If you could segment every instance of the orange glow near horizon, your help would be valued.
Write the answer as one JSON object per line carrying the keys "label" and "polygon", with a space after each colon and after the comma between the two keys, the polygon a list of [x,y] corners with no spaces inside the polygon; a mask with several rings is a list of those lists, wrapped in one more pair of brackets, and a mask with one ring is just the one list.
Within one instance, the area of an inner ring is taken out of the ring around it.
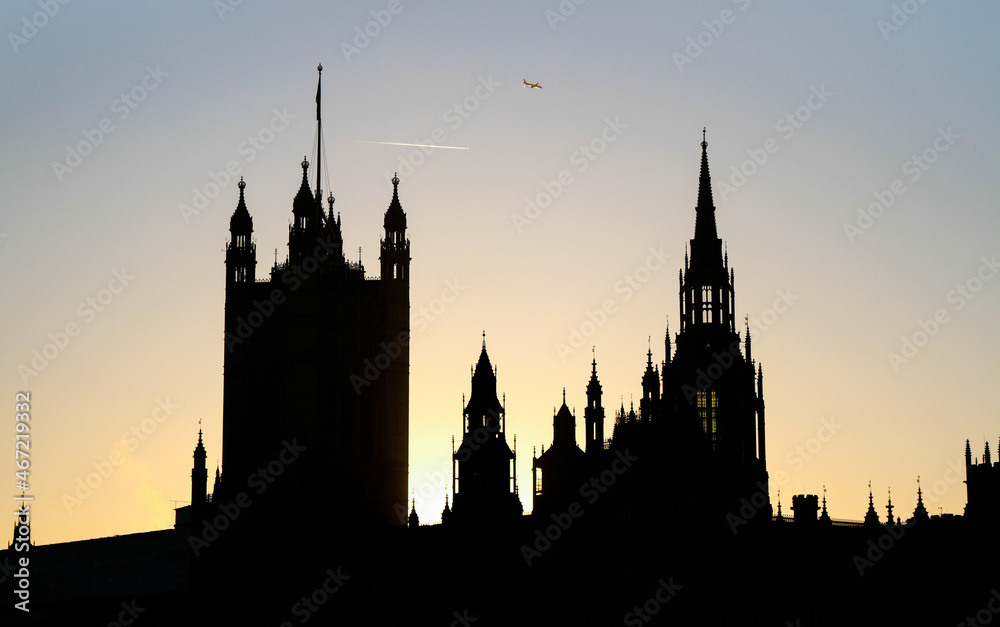
{"label": "orange glow near horizon", "polygon": [[[1000,451],[1000,361],[997,192],[992,173],[1000,131],[993,96],[980,79],[997,65],[994,6],[933,7],[886,39],[875,25],[890,9],[854,1],[824,10],[723,2],[716,7],[640,3],[627,9],[588,3],[554,26],[536,3],[441,8],[411,3],[358,54],[343,52],[372,7],[241,6],[222,17],[205,7],[69,6],[8,60],[5,146],[0,152],[0,270],[8,298],[2,314],[0,384],[11,404],[3,423],[13,435],[15,392],[31,391],[31,483],[34,541],[45,544],[167,528],[189,498],[192,457],[201,420],[211,476],[222,457],[224,247],[241,177],[254,227],[259,272],[285,256],[292,201],[315,138],[315,65],[323,60],[324,157],[350,257],[376,273],[379,238],[395,171],[412,246],[409,483],[422,523],[438,522],[451,481],[451,437],[461,438],[461,404],[484,332],[505,402],[508,443],[517,435],[517,479],[524,510],[531,510],[531,452],[552,442],[552,417],[565,392],[582,443],[585,390],[595,353],[609,435],[615,409],[639,398],[650,335],[654,364],[664,360],[664,333],[678,329],[677,279],[694,226],[702,129],[706,126],[718,231],[735,270],[736,318],[748,317],[754,358],[763,368],[771,500],[790,513],[793,494],[825,494],[832,518],[859,520],[868,508],[868,481],[883,519],[890,487],[895,511],[904,520],[915,507],[918,475],[928,512],[962,514],[965,503],[964,449]],[[676,58],[724,5],[738,18],[699,57],[679,66]],[[4,7],[8,24],[19,24],[25,7]],[[525,75],[537,77],[545,90],[522,89]]]}

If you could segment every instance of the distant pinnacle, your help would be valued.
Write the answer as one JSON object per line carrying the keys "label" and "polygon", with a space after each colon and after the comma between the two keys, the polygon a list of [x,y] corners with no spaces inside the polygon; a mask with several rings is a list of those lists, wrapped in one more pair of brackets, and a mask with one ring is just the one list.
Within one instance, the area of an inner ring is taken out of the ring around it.
{"label": "distant pinnacle", "polygon": [[698,198],[696,210],[695,240],[702,242],[714,242],[718,239],[714,213],[715,209],[712,193],[711,182],[707,153],[707,142],[703,138],[702,147],[701,168],[700,172]]}

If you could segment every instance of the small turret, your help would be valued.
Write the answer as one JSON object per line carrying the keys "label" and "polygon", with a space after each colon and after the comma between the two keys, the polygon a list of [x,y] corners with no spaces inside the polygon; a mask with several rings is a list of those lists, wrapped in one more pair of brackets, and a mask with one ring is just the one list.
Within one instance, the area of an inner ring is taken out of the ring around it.
{"label": "small turret", "polygon": [[448,524],[451,517],[451,511],[449,503],[449,495],[446,489],[445,502],[444,508],[442,511],[442,524]]}
{"label": "small turret", "polygon": [[820,523],[826,525],[832,524],[832,521],[829,516],[827,508],[826,489],[824,484],[823,489],[822,511],[819,520]]}
{"label": "small turret", "polygon": [[215,475],[215,480],[213,485],[212,500],[217,500],[220,495],[221,497],[222,485],[221,470],[219,465],[217,463],[217,467]]}
{"label": "small turret", "polygon": [[880,524],[880,521],[877,513],[874,507],[872,490],[871,486],[871,482],[869,482],[869,507],[864,519],[865,526],[872,526]]}
{"label": "small turret", "polygon": [[240,283],[253,283],[255,279],[256,254],[255,245],[252,241],[253,221],[248,211],[245,200],[244,191],[246,184],[242,178],[238,183],[239,193],[239,199],[237,207],[230,220],[230,240],[226,248],[227,284]]}
{"label": "small turret", "polygon": [[400,204],[398,193],[399,177],[394,175],[392,180],[393,188],[393,196],[389,206],[384,215],[384,235],[381,242],[380,260],[381,264],[381,279],[408,282],[409,278],[410,246],[409,242],[406,238],[406,216]]}
{"label": "small turret", "polygon": [[602,394],[602,387],[598,379],[596,369],[596,351],[594,351],[592,362],[592,373],[586,389],[587,403],[584,413],[586,433],[585,442],[585,451],[590,454],[603,449],[605,412],[601,402]]}
{"label": "small turret", "polygon": [[204,506],[207,501],[207,480],[206,451],[203,444],[202,434],[202,430],[199,429],[198,441],[193,454],[194,460],[194,464],[192,470],[191,504],[192,512],[197,512]]}
{"label": "small turret", "polygon": [[576,425],[576,421],[575,417],[569,409],[566,403],[565,388],[563,388],[563,399],[562,404],[557,413],[554,414],[553,423],[553,446],[559,445],[566,446],[576,446],[575,431]]}
{"label": "small turret", "polygon": [[413,529],[417,528],[419,525],[419,518],[417,513],[415,509],[415,498],[413,498],[411,502],[411,510],[409,514],[408,521],[408,528]]}
{"label": "small turret", "polygon": [[652,363],[651,345],[647,352],[647,366],[641,380],[643,395],[640,401],[640,419],[646,421],[652,420],[655,410],[655,404],[658,399],[659,383],[659,375]]}
{"label": "small turret", "polygon": [[922,501],[922,492],[920,484],[920,476],[917,477],[918,491],[918,499],[912,518],[915,521],[920,522],[929,520],[929,515]]}

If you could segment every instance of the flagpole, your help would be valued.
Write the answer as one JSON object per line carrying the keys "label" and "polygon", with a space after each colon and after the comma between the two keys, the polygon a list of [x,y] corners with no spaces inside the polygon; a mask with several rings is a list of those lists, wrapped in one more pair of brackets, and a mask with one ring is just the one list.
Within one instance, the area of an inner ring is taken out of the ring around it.
{"label": "flagpole", "polygon": [[322,210],[321,185],[321,161],[323,149],[322,141],[323,141],[321,121],[321,79],[322,65],[320,64],[317,69],[319,75],[317,88],[316,103],[317,107],[316,112],[318,130],[317,151],[316,184],[316,198]]}

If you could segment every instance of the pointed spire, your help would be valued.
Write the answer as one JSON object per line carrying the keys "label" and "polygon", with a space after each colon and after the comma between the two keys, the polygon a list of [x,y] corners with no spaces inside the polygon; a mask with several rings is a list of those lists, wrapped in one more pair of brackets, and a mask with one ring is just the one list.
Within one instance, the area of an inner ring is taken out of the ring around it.
{"label": "pointed spire", "polygon": [[714,206],[711,187],[711,183],[707,155],[707,141],[706,137],[707,129],[703,127],[703,139],[701,146],[703,150],[702,155],[699,188],[698,206],[706,208]]}
{"label": "pointed spire", "polygon": [[889,487],[888,490],[887,516],[887,523],[891,525],[894,521],[892,501],[891,500],[891,487]]}
{"label": "pointed spire", "polygon": [[922,501],[922,492],[919,474],[917,478],[918,490],[918,500],[913,514],[912,519],[918,521],[929,520],[929,515]]}
{"label": "pointed spire", "polygon": [[672,352],[672,346],[670,338],[669,315],[666,322],[665,339],[665,358],[664,363],[668,364],[671,362]]}
{"label": "pointed spire", "polygon": [[239,195],[240,193],[237,209],[243,208],[242,209],[246,210],[246,205],[244,195],[244,191],[246,184],[242,176],[238,184],[239,191]]}
{"label": "pointed spire", "polygon": [[822,511],[820,517],[820,522],[825,523],[832,522],[828,514],[827,508],[826,489],[825,484],[823,487],[823,492]]}
{"label": "pointed spire", "polygon": [[206,450],[203,443],[203,433],[201,427],[201,419],[199,419],[199,426],[198,441],[194,453],[196,459],[200,458],[203,459],[206,457]]}
{"label": "pointed spire", "polygon": [[785,522],[782,514],[782,509],[780,495],[780,491],[779,489],[777,494],[778,502],[777,518],[776,522]]}
{"label": "pointed spire", "polygon": [[248,211],[245,199],[244,191],[246,184],[241,176],[241,178],[238,184],[239,192],[239,198],[237,206],[230,220],[230,231],[233,236],[251,234],[253,229],[252,223],[252,219]]}
{"label": "pointed spire", "polygon": [[745,345],[744,350],[746,358],[747,363],[752,363],[751,337],[751,333],[749,327],[748,314],[745,318],[745,328],[746,332],[745,337]]}
{"label": "pointed spire", "polygon": [[406,231],[406,217],[405,213],[402,209],[398,193],[398,186],[401,180],[395,174],[391,180],[393,187],[393,195],[389,206],[384,215],[384,226],[387,236],[391,233]]}
{"label": "pointed spire", "polygon": [[991,461],[991,457],[989,445],[988,440],[985,444],[985,447],[983,460],[985,465],[992,465]]}
{"label": "pointed spire", "polygon": [[[302,172],[302,178],[299,189],[296,194],[293,200],[293,214],[297,217],[296,225],[300,227],[304,227],[315,219],[321,219],[321,216],[316,216],[317,212],[322,214],[322,208],[320,199],[313,195],[309,188],[308,171],[310,164],[305,156],[301,162]],[[301,222],[303,219],[310,222]]]}
{"label": "pointed spire", "polygon": [[415,509],[415,497],[413,497],[411,501],[412,504],[408,519],[408,528],[413,529],[417,528],[419,525],[419,518],[417,513]]}
{"label": "pointed spire", "polygon": [[702,153],[699,186],[695,235],[695,240],[713,242],[718,240],[714,214],[715,208],[712,194],[710,174],[707,153],[707,142],[705,138],[705,129],[703,129]]}
{"label": "pointed spire", "polygon": [[869,507],[864,520],[866,525],[876,525],[880,522],[876,511],[875,510],[873,502],[873,496],[871,483],[869,480]]}

